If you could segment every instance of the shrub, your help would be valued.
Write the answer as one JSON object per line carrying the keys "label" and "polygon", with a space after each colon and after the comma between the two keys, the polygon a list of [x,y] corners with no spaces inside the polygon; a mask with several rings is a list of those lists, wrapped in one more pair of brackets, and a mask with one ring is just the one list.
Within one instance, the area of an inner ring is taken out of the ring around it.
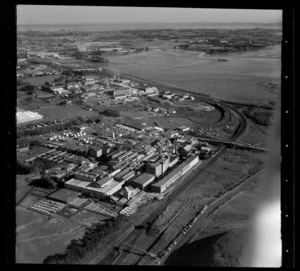
{"label": "shrub", "polygon": [[119,117],[120,115],[119,111],[113,110],[106,110],[102,112],[103,115],[108,116],[115,117]]}
{"label": "shrub", "polygon": [[31,181],[30,185],[37,186],[43,188],[48,188],[52,189],[56,187],[56,185],[54,181],[48,176],[42,176],[42,178],[33,180]]}

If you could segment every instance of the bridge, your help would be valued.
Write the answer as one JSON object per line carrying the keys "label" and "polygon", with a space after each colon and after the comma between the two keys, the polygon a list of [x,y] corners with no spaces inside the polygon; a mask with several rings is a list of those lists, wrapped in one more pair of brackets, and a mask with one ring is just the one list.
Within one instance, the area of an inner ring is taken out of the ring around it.
{"label": "bridge", "polygon": [[118,252],[122,253],[125,248],[125,247],[130,248],[125,250],[128,250],[133,253],[140,253],[145,254],[153,258],[157,256],[158,255],[149,252],[145,250],[128,244],[129,243],[125,243],[123,244],[119,247]]}
{"label": "bridge", "polygon": [[201,141],[203,141],[208,142],[214,144],[222,144],[228,147],[236,147],[251,150],[253,150],[265,152],[269,151],[268,149],[251,145],[250,144],[240,143],[232,141],[221,140],[217,139],[208,138],[204,138],[196,136],[194,134],[192,135]]}

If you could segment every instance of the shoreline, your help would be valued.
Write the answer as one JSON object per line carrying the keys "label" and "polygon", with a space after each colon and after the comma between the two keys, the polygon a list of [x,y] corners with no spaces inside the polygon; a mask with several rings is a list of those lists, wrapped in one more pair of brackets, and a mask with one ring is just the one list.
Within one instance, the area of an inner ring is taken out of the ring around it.
{"label": "shoreline", "polygon": [[267,109],[272,110],[275,108],[265,103],[256,104],[249,102],[251,103],[236,101],[237,100],[219,99],[214,97],[210,95],[183,89],[173,86],[167,85],[163,83],[153,81],[128,74],[124,73],[118,73],[121,74],[119,75],[124,77],[136,79],[153,84],[155,86],[166,88],[171,90],[172,91],[178,91],[190,94],[197,97],[198,98],[206,100],[206,99],[211,100],[210,102],[216,101],[228,104],[243,106],[254,107],[263,108]]}

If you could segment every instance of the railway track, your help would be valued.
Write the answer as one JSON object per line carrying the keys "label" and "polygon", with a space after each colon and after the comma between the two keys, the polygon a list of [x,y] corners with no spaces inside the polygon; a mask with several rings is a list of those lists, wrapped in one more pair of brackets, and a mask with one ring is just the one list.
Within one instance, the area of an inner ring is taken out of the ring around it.
{"label": "railway track", "polygon": [[172,260],[177,258],[181,256],[186,250],[189,244],[195,240],[199,233],[205,226],[219,209],[226,204],[241,192],[246,186],[250,184],[253,179],[259,176],[262,172],[262,170],[259,170],[249,177],[233,187],[231,190],[225,193],[220,197],[208,206],[208,207],[205,211],[201,216],[191,228],[181,239],[177,237],[169,243],[174,243],[175,239],[178,243],[171,249],[175,249],[177,247],[181,247],[180,251],[175,252],[166,260],[172,264]]}

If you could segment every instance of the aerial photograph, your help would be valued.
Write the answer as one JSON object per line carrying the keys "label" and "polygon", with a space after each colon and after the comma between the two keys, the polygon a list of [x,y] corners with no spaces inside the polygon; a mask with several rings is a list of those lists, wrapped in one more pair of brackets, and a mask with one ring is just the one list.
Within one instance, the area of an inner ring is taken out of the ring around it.
{"label": "aerial photograph", "polygon": [[[47,264],[174,266],[225,267],[281,267],[280,203],[276,201],[280,191],[279,143],[281,82],[282,10],[225,9],[158,7],[26,5],[18,5],[16,36],[17,47],[16,80],[17,99],[16,104],[16,234],[15,253],[16,263]],[[269,198],[274,204],[263,214],[263,205]]]}

